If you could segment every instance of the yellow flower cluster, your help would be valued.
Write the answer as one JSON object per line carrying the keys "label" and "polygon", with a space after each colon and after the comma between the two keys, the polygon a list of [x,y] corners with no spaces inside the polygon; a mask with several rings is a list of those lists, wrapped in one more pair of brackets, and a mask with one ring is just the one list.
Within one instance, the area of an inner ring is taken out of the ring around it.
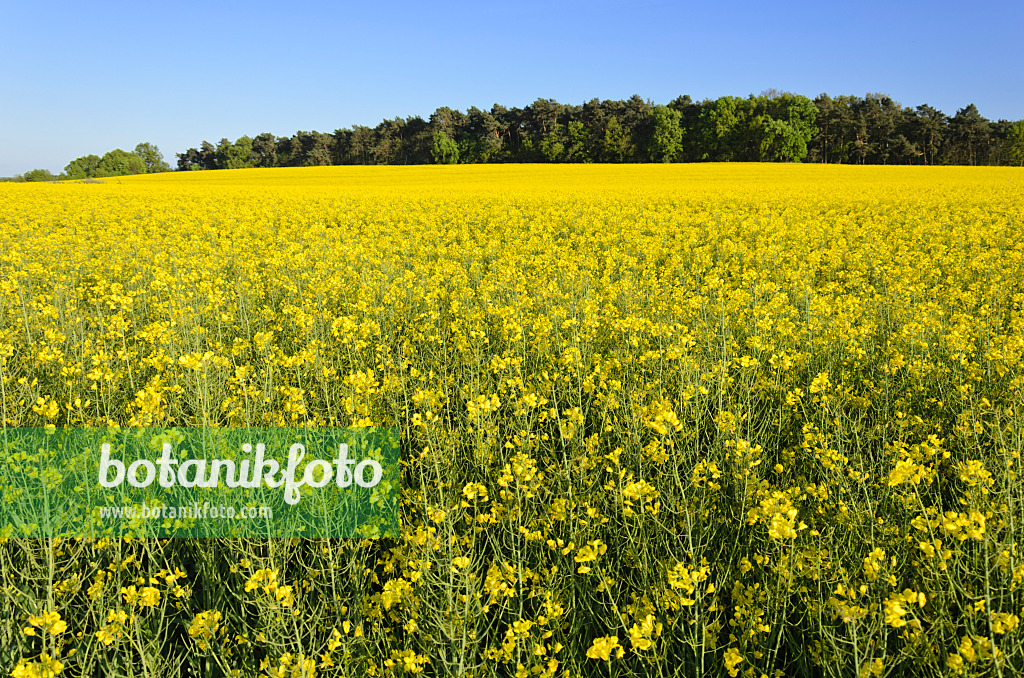
{"label": "yellow flower cluster", "polygon": [[[1024,665],[1024,501],[1019,478],[1024,426],[1024,208],[1019,168],[679,164],[662,166],[325,167],[146,175],[102,183],[0,184],[0,426],[395,426],[401,430],[401,536],[390,540],[27,540],[0,524],[0,618],[12,620],[2,653],[12,677],[140,674],[173,677],[183,665],[233,676],[568,675],[792,675],[804,669],[820,675],[1016,675]],[[33,456],[3,453],[3,467],[31,473]]]}

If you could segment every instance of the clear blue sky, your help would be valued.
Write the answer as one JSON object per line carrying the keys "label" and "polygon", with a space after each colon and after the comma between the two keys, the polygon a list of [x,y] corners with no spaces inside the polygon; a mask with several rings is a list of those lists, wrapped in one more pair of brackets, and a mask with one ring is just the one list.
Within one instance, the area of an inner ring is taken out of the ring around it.
{"label": "clear blue sky", "polygon": [[2,0],[0,14],[0,177],[39,167],[58,172],[73,158],[119,147],[130,151],[140,140],[157,144],[172,167],[177,153],[202,142],[269,132],[282,136],[313,129],[328,132],[355,124],[374,126],[384,118],[430,115],[438,106],[488,108],[495,103],[523,107],[540,97],[577,105],[591,99],[625,99],[634,94],[661,104],[685,93],[698,100],[726,95],[748,96],[772,88],[808,95],[886,93],[907,107],[928,103],[950,115],[973,102],[988,119],[1024,119],[1024,4],[1018,0],[979,3],[909,0],[842,2],[688,1],[404,2],[346,4],[300,0],[281,2],[41,2]]}

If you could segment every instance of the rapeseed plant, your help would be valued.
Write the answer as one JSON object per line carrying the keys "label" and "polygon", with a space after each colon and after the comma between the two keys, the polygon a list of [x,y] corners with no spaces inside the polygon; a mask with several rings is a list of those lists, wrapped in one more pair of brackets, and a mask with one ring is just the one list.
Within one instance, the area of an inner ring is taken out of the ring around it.
{"label": "rapeseed plant", "polygon": [[1024,203],[1015,169],[738,165],[310,168],[145,175],[107,184],[0,184],[0,421],[3,426],[399,426],[402,434],[402,535],[396,540],[31,540],[3,531],[0,557],[0,668],[8,675],[441,676],[712,675],[775,676],[1016,675],[1024,672],[1021,449],[1024,336]]}

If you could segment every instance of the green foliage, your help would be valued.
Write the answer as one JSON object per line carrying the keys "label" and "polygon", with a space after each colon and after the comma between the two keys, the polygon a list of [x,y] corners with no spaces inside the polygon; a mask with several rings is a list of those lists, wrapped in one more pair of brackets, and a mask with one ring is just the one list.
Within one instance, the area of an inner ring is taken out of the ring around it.
{"label": "green foliage", "polygon": [[269,133],[261,133],[252,140],[251,149],[251,157],[257,167],[273,167],[277,165],[277,161],[276,140],[275,136]]}
{"label": "green foliage", "polygon": [[956,164],[963,164],[974,165],[979,164],[979,155],[984,145],[988,140],[991,132],[989,121],[982,117],[973,102],[965,108],[958,110],[955,116],[951,119],[949,124],[954,156]]}
{"label": "green foliage", "polygon": [[224,169],[239,169],[257,166],[258,158],[253,156],[253,140],[247,136],[242,136],[232,144],[226,138],[221,140],[217,147],[216,154],[218,167]]}
{"label": "green foliage", "polygon": [[69,179],[77,180],[94,177],[99,166],[100,161],[100,157],[95,155],[87,155],[76,159],[70,162],[65,168],[65,173]]}
{"label": "green foliage", "polygon": [[431,154],[435,163],[440,164],[457,164],[459,161],[459,150],[457,145],[454,140],[442,131],[438,130],[433,133],[433,144]]}
{"label": "green foliage", "polygon": [[36,182],[53,181],[58,178],[48,170],[44,169],[34,169],[23,174],[23,180],[27,182]]}
{"label": "green foliage", "polygon": [[96,169],[94,177],[110,177],[143,174],[147,173],[144,160],[137,155],[120,149],[115,149],[106,153],[101,159]]}
{"label": "green foliage", "polygon": [[935,164],[941,149],[944,135],[948,122],[947,116],[930,106],[926,105],[920,105],[908,121],[910,137],[917,150],[923,157],[925,164]]}
{"label": "green foliage", "polygon": [[540,140],[540,153],[547,162],[559,162],[564,158],[565,152],[565,146],[562,142],[562,127],[556,123],[547,134]]}
{"label": "green foliage", "polygon": [[134,153],[141,158],[146,168],[146,173],[153,173],[170,171],[170,166],[165,162],[161,153],[158,147],[148,142],[140,142],[135,148]]}
{"label": "green foliage", "polygon": [[605,162],[619,163],[624,162],[627,142],[625,130],[615,117],[611,117],[606,125],[601,145],[601,160]]}
{"label": "green foliage", "polygon": [[815,125],[817,111],[813,101],[806,97],[784,94],[770,100],[759,102],[766,110],[766,116],[763,120],[765,135],[761,147],[762,151],[760,159],[774,161],[801,161],[808,155],[808,144],[817,132]]}
{"label": "green foliage", "polygon": [[[1021,164],[1010,121],[988,122],[972,104],[951,118],[930,106],[904,107],[885,94],[806,97],[773,89],[745,97],[727,96],[695,102],[687,94],[658,106],[635,95],[626,100],[592,100],[582,105],[569,105],[541,97],[524,108],[493,105],[489,111],[472,106],[465,112],[441,106],[426,120],[419,117],[385,119],[374,127],[358,125],[328,133],[300,131],[288,138],[265,133],[215,145],[206,141],[177,155],[179,170],[259,167],[388,164],[534,162],[806,162],[877,164]],[[72,162],[75,176],[96,176],[95,167],[81,160]],[[148,144],[140,144],[135,153],[148,160]],[[162,171],[156,163],[147,160],[146,171]]]}
{"label": "green foliage", "polygon": [[[384,120],[374,128],[361,125],[328,133],[302,130],[286,138],[267,133],[200,145],[177,154],[177,170],[228,169],[259,167],[388,164],[531,162],[803,162],[878,164],[1024,164],[1024,143],[1020,123],[987,121],[972,103],[951,118],[927,104],[905,108],[885,94],[805,97],[772,89],[746,98],[727,96],[696,102],[685,94],[664,105],[655,105],[635,95],[626,100],[592,100],[581,106],[562,104],[552,99],[538,99],[524,109],[493,105],[489,111],[470,106],[467,112],[440,106],[427,121],[417,116]],[[89,155],[74,159],[65,168],[68,179],[78,179],[170,171],[157,146],[143,141],[130,153],[117,149],[101,156]]]}
{"label": "green foliage", "polygon": [[701,148],[700,159],[707,160],[730,161],[736,159],[735,139],[737,127],[740,120],[738,113],[742,100],[731,96],[725,96],[707,104],[703,107],[699,117],[700,140]]}
{"label": "green foliage", "polygon": [[467,120],[463,137],[460,142],[460,156],[464,162],[477,163],[485,163],[498,156],[502,152],[503,141],[502,126],[493,114],[471,106],[467,113]]}
{"label": "green foliage", "polygon": [[107,177],[170,171],[170,167],[164,160],[158,147],[148,142],[141,142],[135,147],[134,152],[128,152],[121,149],[116,149],[105,154],[102,158],[93,154],[83,156],[71,161],[65,168],[67,179],[80,180],[88,178]]}
{"label": "green foliage", "polygon": [[1008,150],[1008,155],[1011,162],[1020,166],[1024,166],[1024,120],[1020,120],[1009,126],[1007,138]]}
{"label": "green foliage", "polygon": [[655,107],[652,113],[654,122],[653,131],[649,148],[649,153],[652,160],[663,162],[670,162],[678,156],[682,149],[683,131],[681,127],[682,116],[680,112],[665,106],[660,105]]}
{"label": "green foliage", "polygon": [[573,120],[568,122],[566,126],[566,140],[564,144],[564,157],[566,162],[588,162],[589,158],[586,154],[586,149],[589,144],[589,133],[582,122]]}

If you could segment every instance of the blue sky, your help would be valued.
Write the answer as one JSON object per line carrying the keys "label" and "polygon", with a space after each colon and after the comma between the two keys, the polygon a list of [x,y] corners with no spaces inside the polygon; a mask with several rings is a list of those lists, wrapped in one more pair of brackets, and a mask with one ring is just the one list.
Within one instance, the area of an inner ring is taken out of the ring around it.
{"label": "blue sky", "polygon": [[686,93],[698,100],[726,95],[746,96],[772,88],[808,95],[886,93],[907,107],[927,102],[950,115],[972,102],[988,119],[1024,119],[1024,71],[1019,42],[1024,34],[1024,3],[1014,0],[976,3],[910,0],[843,2],[678,2],[588,0],[584,2],[403,2],[364,3],[288,2],[62,2],[31,3],[3,0],[0,9],[0,177],[39,167],[58,172],[74,157],[153,142],[173,167],[176,153],[202,142],[269,132],[282,136],[309,129],[328,132],[355,124],[375,125],[384,118],[428,116],[438,107],[526,106],[539,97],[577,105],[591,99],[625,99],[635,94],[660,104]]}

